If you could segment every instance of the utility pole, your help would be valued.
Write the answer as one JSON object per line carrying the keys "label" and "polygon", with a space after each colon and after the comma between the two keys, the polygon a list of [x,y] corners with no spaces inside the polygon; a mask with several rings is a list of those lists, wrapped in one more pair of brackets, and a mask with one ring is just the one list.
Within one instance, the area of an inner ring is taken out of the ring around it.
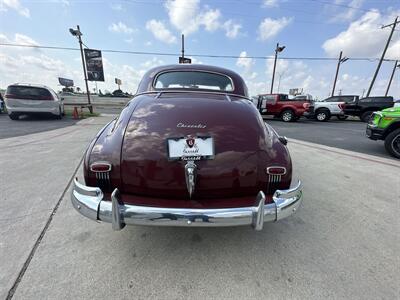
{"label": "utility pole", "polygon": [[390,34],[387,41],[381,57],[379,61],[378,65],[372,80],[366,95],[368,98],[373,87],[375,81],[380,69],[381,65],[386,53],[388,47],[392,37],[394,31],[397,24],[400,23],[398,20],[398,17],[396,17],[395,21],[392,23],[381,27],[381,29],[388,27],[392,27]]}
{"label": "utility pole", "polygon": [[334,95],[337,79],[339,71],[340,65],[342,63],[343,63],[349,59],[347,57],[343,57],[342,59],[342,51],[340,51],[340,53],[337,65],[335,78],[334,80],[332,92],[331,96],[333,97]]}
{"label": "utility pole", "polygon": [[184,60],[184,34],[182,34],[181,37],[181,46],[182,44],[181,55],[182,59]]}
{"label": "utility pole", "polygon": [[273,88],[275,75],[276,65],[278,53],[283,51],[285,48],[285,46],[279,46],[279,44],[278,42],[275,50],[275,54],[273,70],[271,86],[270,94],[274,93],[273,92]]}
{"label": "utility pole", "polygon": [[400,68],[400,64],[398,64],[398,60],[396,60],[392,71],[391,76],[389,80],[387,88],[385,94],[385,96],[387,96],[392,82],[396,69],[396,68]]}
{"label": "utility pole", "polygon": [[182,64],[191,64],[191,59],[189,58],[185,58],[184,55],[184,34],[182,34],[181,37],[181,46],[182,44],[181,52],[181,56],[179,58],[179,63]]}
{"label": "utility pole", "polygon": [[84,77],[86,88],[88,104],[88,106],[90,113],[93,113],[93,108],[91,104],[90,93],[88,85],[88,82],[86,68],[82,44],[83,44],[81,37],[82,35],[79,25],[77,25],[77,29],[76,30],[71,28],[69,30],[72,35],[77,37],[79,42],[80,47],[81,57],[83,69]]}

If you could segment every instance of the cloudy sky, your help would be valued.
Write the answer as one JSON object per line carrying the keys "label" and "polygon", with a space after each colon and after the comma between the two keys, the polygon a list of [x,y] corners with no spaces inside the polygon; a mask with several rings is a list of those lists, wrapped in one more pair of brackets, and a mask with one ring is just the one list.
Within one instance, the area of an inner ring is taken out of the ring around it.
{"label": "cloudy sky", "polygon": [[[78,1],[70,0],[0,0],[0,44],[40,45],[75,48],[79,45],[67,29],[80,24],[84,42],[89,47],[95,49],[166,53],[177,53],[176,57],[150,54],[143,55],[103,52],[106,82],[97,84],[101,90],[115,90],[114,77],[122,79],[124,90],[134,92],[143,73],[154,65],[176,63],[180,48],[180,34],[185,33],[186,54],[194,54],[235,56],[240,58],[195,57],[193,62],[222,66],[238,71],[245,79],[252,94],[268,92],[270,87],[273,60],[250,58],[272,56],[277,42],[287,47],[279,57],[284,58],[336,58],[342,49],[344,56],[352,58],[379,58],[391,28],[381,29],[382,24],[392,23],[396,16],[400,16],[400,0],[222,0],[214,1],[192,0],[129,0],[123,1],[89,0]],[[0,89],[14,82],[42,83],[59,90],[57,77],[65,77],[73,79],[78,87],[83,87],[80,53],[74,50],[59,50],[35,49],[0,45]],[[288,92],[288,88],[303,88],[305,92],[323,99],[329,94],[332,86],[336,65],[335,61],[296,59],[282,59],[278,61],[275,91]],[[368,86],[377,64],[377,60],[355,61],[349,60],[342,64],[336,90],[346,94],[362,94]],[[394,62],[384,62],[372,94],[384,93]],[[400,25],[398,25],[385,58],[400,59]],[[396,74],[390,94],[400,98],[400,69]]]}

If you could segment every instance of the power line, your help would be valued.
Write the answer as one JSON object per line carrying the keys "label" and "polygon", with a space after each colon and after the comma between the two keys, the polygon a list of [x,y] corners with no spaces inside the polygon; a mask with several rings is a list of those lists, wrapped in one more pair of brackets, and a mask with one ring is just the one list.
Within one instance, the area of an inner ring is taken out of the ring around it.
{"label": "power line", "polygon": [[[154,2],[149,1],[131,0],[121,0],[122,3],[129,4],[157,5],[157,6],[161,5],[165,5],[166,1]],[[264,18],[267,16],[264,14],[260,15],[258,14],[245,14],[231,11],[227,10],[223,10],[223,15],[234,15],[243,17],[256,18]],[[274,9],[291,11],[303,13],[315,16],[315,13],[308,10],[302,10],[286,7],[276,6]],[[320,24],[324,25],[345,26],[344,24],[335,24],[327,22],[315,22],[307,20],[299,20],[296,16],[295,21],[297,23]],[[186,10],[190,10],[195,11],[202,8],[197,7],[182,5],[178,5],[174,4],[174,8],[183,8]],[[246,4],[261,6],[260,2],[253,2],[245,1]],[[335,17],[337,15],[324,14],[331,17]],[[209,8],[212,10],[218,10],[218,8]],[[101,0],[97,0],[95,1],[102,2]]]}
{"label": "power line", "polygon": [[367,12],[374,11],[371,9],[363,9],[360,7],[352,6],[344,4],[337,3],[325,1],[317,0],[308,0],[310,1],[317,2],[322,4],[334,6],[347,8],[351,9],[356,10]]}
{"label": "power line", "polygon": [[[243,59],[252,59],[269,60],[274,59],[274,56],[248,56],[244,57],[237,55],[225,55],[203,54],[189,53],[185,55],[192,57],[212,58]],[[122,54],[143,55],[168,56],[178,57],[181,54],[177,53],[156,52],[138,51],[123,50],[107,49],[98,49],[105,53],[118,53]],[[39,49],[56,50],[79,51],[79,48],[66,47],[56,46],[34,45],[19,44],[5,43],[0,43],[0,46],[18,47]],[[277,59],[286,60],[303,60],[326,61],[337,61],[337,58],[323,57],[281,57]],[[379,58],[349,57],[348,60],[359,61],[368,61],[373,62],[379,60]],[[393,59],[383,59],[386,61],[396,61]]]}

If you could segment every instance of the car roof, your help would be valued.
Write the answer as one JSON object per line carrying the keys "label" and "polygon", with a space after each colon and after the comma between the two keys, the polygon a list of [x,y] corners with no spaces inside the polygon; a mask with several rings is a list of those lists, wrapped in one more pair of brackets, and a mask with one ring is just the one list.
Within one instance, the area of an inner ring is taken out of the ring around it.
{"label": "car roof", "polygon": [[273,94],[269,93],[261,93],[263,94],[259,94],[259,96],[270,95],[274,95],[272,96],[279,95],[287,95],[289,94],[281,93],[271,93]]}
{"label": "car roof", "polygon": [[39,88],[43,88],[47,89],[52,90],[50,87],[43,85],[38,84],[24,83],[15,83],[8,86],[26,86]]}
{"label": "car roof", "polygon": [[170,65],[158,66],[153,68],[146,72],[141,81],[138,88],[137,93],[140,93],[156,91],[153,86],[153,82],[157,75],[164,72],[173,71],[201,71],[205,72],[218,73],[230,77],[233,82],[234,90],[228,93],[230,94],[235,94],[244,96],[248,97],[247,87],[244,81],[240,75],[235,72],[231,70],[220,67],[208,65],[200,64],[174,64]]}
{"label": "car roof", "polygon": [[333,95],[335,96],[330,96],[326,98],[339,97],[357,97],[360,95]]}

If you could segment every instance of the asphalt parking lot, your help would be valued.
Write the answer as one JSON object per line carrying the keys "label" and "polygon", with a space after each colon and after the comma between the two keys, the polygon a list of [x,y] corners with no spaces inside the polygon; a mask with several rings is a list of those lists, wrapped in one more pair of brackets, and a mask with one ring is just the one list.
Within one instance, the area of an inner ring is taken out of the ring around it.
{"label": "asphalt parking lot", "polygon": [[355,118],[349,120],[341,121],[333,117],[329,122],[320,122],[303,118],[296,122],[290,123],[285,123],[279,120],[268,117],[264,119],[281,135],[287,136],[287,137],[305,141],[357,152],[391,159],[395,160],[386,151],[384,147],[384,141],[374,141],[367,138],[365,133],[366,129],[366,123],[362,122]]}
{"label": "asphalt parking lot", "polygon": [[[112,117],[89,118],[73,123],[50,120],[56,124],[41,132],[27,132],[22,136],[17,129],[14,137],[1,136],[0,141],[0,181],[4,184],[0,198],[1,239],[0,244],[0,297],[18,299],[89,299],[98,298],[133,299],[242,298],[303,299],[394,299],[399,297],[400,265],[400,242],[398,210],[400,197],[399,161],[312,143],[297,138],[289,143],[296,178],[301,178],[304,185],[304,202],[297,214],[280,222],[266,225],[261,233],[246,227],[210,229],[180,228],[129,227],[120,232],[113,232],[110,224],[99,224],[86,219],[74,210],[69,200],[70,182],[75,175],[82,177],[81,158],[87,145],[98,130]],[[271,121],[280,133],[289,137],[303,126],[314,133],[334,125],[303,122],[288,124]],[[0,131],[9,131],[24,122],[7,121],[1,116],[7,127],[0,126]]]}
{"label": "asphalt parking lot", "polygon": [[21,115],[20,120],[16,121],[11,120],[5,113],[0,113],[0,139],[21,136],[30,134],[63,128],[74,125],[77,121],[70,118],[64,118],[61,120],[57,120],[52,117],[48,115],[22,116]]}

